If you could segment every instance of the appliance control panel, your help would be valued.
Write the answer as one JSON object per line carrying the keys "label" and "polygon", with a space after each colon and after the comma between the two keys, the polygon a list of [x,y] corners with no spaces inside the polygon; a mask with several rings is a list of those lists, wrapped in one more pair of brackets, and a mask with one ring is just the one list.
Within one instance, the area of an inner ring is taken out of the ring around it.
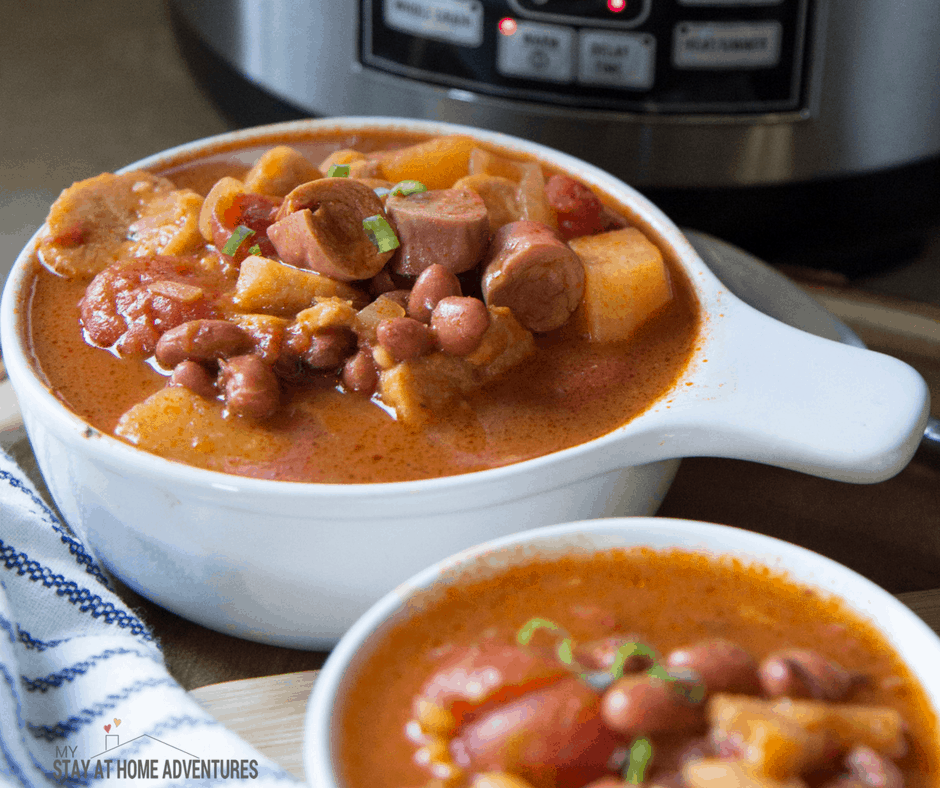
{"label": "appliance control panel", "polygon": [[810,49],[816,0],[361,0],[360,59],[364,66],[428,83],[493,96],[571,107],[653,114],[746,114],[801,111],[806,108]]}

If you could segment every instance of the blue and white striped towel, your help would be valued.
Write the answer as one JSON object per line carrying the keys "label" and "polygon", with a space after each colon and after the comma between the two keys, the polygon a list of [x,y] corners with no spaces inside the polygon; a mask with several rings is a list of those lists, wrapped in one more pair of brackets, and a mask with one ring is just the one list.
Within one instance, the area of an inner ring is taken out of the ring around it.
{"label": "blue and white striped towel", "polygon": [[0,785],[89,785],[180,786],[245,784],[255,786],[296,783],[296,779],[208,715],[166,671],[160,649],[148,629],[110,589],[109,582],[83,544],[63,527],[16,464],[0,449],[0,695]]}

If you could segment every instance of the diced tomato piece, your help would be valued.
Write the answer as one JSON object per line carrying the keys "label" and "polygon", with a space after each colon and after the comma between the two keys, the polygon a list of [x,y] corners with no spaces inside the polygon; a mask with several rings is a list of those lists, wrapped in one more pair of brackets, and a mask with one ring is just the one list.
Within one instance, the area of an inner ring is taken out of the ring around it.
{"label": "diced tomato piece", "polygon": [[606,228],[603,216],[603,205],[597,196],[588,188],[572,178],[562,175],[553,175],[547,181],[545,187],[545,195],[549,205],[556,212],[559,232],[566,241],[571,238],[600,233]]}
{"label": "diced tomato piece", "polygon": [[558,661],[538,654],[512,644],[490,639],[479,645],[454,652],[425,685],[415,703],[429,702],[453,714],[458,724],[470,714],[476,715],[485,709],[558,681],[569,673],[566,667]]}
{"label": "diced tomato piece", "polygon": [[250,248],[257,245],[262,256],[275,258],[277,255],[273,245],[267,236],[267,229],[275,220],[281,200],[263,195],[250,193],[244,193],[237,196],[223,214],[224,227],[218,229],[215,240],[217,248],[221,251],[233,231],[239,226],[244,226],[254,231],[254,234],[244,240],[233,257],[239,264],[249,253]]}

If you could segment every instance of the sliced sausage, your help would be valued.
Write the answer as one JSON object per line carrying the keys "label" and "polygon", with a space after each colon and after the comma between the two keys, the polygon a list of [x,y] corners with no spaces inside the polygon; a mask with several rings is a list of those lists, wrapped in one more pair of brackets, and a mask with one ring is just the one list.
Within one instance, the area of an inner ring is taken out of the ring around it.
{"label": "sliced sausage", "polygon": [[601,716],[599,696],[576,677],[568,677],[550,686],[530,692],[477,717],[460,729],[451,744],[451,752],[457,765],[475,772],[504,771],[519,775],[534,786],[562,786],[579,787],[606,774],[608,761],[621,742],[605,725]]}
{"label": "sliced sausage", "polygon": [[280,400],[280,390],[278,381],[272,369],[255,354],[248,354],[222,360],[220,364],[220,377],[227,413],[257,419],[262,419],[272,415],[278,408]]}
{"label": "sliced sausage", "polygon": [[584,293],[585,277],[583,264],[578,255],[565,244],[551,228],[538,222],[522,220],[503,226],[493,237],[486,259],[482,283],[484,297],[488,306],[508,306],[518,321],[532,332],[547,332],[564,325],[578,306]]}
{"label": "sliced sausage", "polygon": [[771,654],[760,664],[759,673],[762,690],[769,697],[809,698],[819,700],[839,701],[846,698],[853,686],[853,675],[838,665],[814,651],[805,649],[792,649]]}
{"label": "sliced sausage", "polygon": [[363,228],[363,220],[376,215],[388,219],[375,192],[362,183],[346,178],[324,178],[301,185],[288,194],[278,213],[278,220],[268,228],[267,233],[282,260],[291,265],[312,270],[323,275],[343,281],[370,279],[379,273],[393,254],[393,250],[381,252]]}
{"label": "sliced sausage", "polygon": [[667,656],[666,665],[670,668],[686,668],[696,671],[702,678],[709,693],[724,692],[740,694],[759,694],[761,690],[757,663],[745,649],[725,639],[716,638],[697,643],[685,648],[673,651]]}
{"label": "sliced sausage", "polygon": [[485,203],[476,193],[467,189],[440,189],[406,195],[389,194],[386,203],[386,209],[394,222],[401,245],[392,262],[393,272],[416,277],[436,262],[455,274],[474,268],[484,255],[489,237],[489,221]]}
{"label": "sliced sausage", "polygon": [[210,319],[200,319],[186,322],[164,333],[156,344],[155,355],[158,362],[165,367],[173,368],[183,361],[207,361],[242,354],[252,348],[253,342],[249,334],[238,326],[226,320]]}
{"label": "sliced sausage", "polygon": [[440,264],[433,264],[425,269],[418,277],[411,289],[407,305],[408,316],[425,323],[430,321],[432,312],[439,301],[444,298],[452,296],[458,296],[462,294],[460,282],[454,273]]}
{"label": "sliced sausage", "polygon": [[471,297],[452,296],[441,299],[435,306],[431,316],[431,329],[438,345],[443,351],[452,355],[467,355],[478,348],[490,323],[490,316],[486,305],[478,299]]}
{"label": "sliced sausage", "polygon": [[416,702],[416,714],[421,718],[421,705],[446,711],[459,723],[469,714],[476,716],[484,710],[560,680],[568,674],[567,668],[559,662],[510,644],[488,640],[478,645],[458,649],[446,659],[424,685]]}

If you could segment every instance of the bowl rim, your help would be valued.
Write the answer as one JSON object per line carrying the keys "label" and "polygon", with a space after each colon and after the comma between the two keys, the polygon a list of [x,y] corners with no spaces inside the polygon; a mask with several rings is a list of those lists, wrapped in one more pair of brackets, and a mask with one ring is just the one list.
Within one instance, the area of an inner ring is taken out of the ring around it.
{"label": "bowl rim", "polygon": [[[777,575],[782,574],[797,585],[808,586],[840,600],[858,617],[875,628],[882,635],[922,689],[935,718],[940,720],[940,678],[934,669],[940,657],[940,636],[900,600],[856,571],[817,552],[779,538],[732,526],[687,519],[645,516],[600,518],[545,526],[500,537],[466,549],[426,567],[380,598],[350,627],[331,652],[317,676],[305,712],[303,758],[307,781],[322,788],[342,788],[332,760],[336,735],[330,724],[345,681],[360,655],[388,624],[407,618],[407,603],[431,588],[446,573],[448,583],[459,582],[462,575],[487,556],[512,547],[541,547],[548,555],[575,552],[592,552],[619,547],[685,550],[710,555],[718,560],[737,559],[748,565],[765,566]],[[900,643],[890,633],[905,633]],[[611,544],[596,546],[606,538]]]}
{"label": "bowl rim", "polygon": [[[200,468],[149,453],[91,426],[61,402],[36,373],[26,351],[19,310],[31,274],[30,259],[43,228],[39,227],[15,260],[0,301],[0,338],[8,374],[18,396],[41,408],[44,419],[54,422],[58,434],[67,436],[103,462],[157,476],[183,489],[205,489],[295,497],[346,498],[409,497],[417,493],[439,493],[478,484],[502,484],[523,473],[544,478],[543,488],[558,486],[542,469],[560,464],[566,466],[566,483],[573,483],[609,469],[578,463],[585,454],[593,454],[682,389],[698,368],[698,359],[707,356],[710,348],[709,315],[722,286],[677,226],[661,210],[633,187],[598,167],[566,153],[520,137],[461,124],[386,116],[348,116],[339,118],[308,119],[264,125],[206,137],[158,152],[118,169],[116,173],[181,164],[212,147],[240,148],[276,135],[283,139],[338,132],[374,129],[432,134],[467,134],[509,151],[515,149],[572,173],[615,197],[632,211],[672,253],[686,275],[699,304],[700,322],[697,344],[673,385],[632,420],[592,440],[530,459],[468,473],[407,481],[358,483],[288,482],[244,476]],[[725,292],[721,297],[726,310],[733,296]],[[625,454],[619,467],[634,465]]]}

